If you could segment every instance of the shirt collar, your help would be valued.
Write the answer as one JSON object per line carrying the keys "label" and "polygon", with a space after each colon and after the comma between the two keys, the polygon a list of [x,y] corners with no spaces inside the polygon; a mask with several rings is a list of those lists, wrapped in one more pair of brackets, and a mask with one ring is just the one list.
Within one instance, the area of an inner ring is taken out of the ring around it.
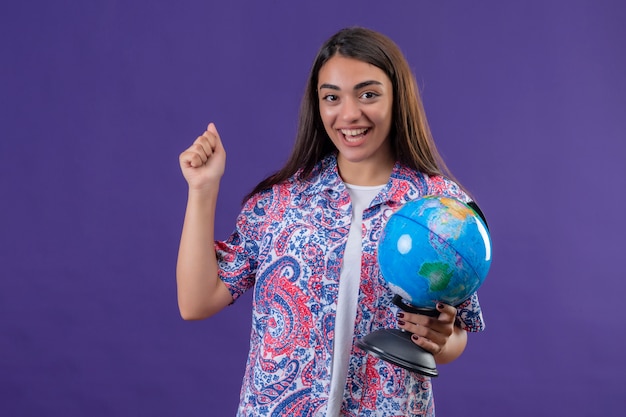
{"label": "shirt collar", "polygon": [[[391,206],[398,206],[426,194],[428,190],[428,176],[405,166],[397,162],[394,166],[389,181],[373,201],[372,205],[383,203],[387,203]],[[335,153],[331,153],[321,160],[314,168],[309,179],[300,182],[297,187],[300,193],[310,195],[324,193],[342,193],[346,191],[346,187],[338,172],[337,158]]]}
{"label": "shirt collar", "polygon": [[[298,182],[297,186],[297,191],[303,194],[312,195],[329,192],[343,193],[346,189],[345,184],[339,175],[337,163],[336,154],[333,153],[328,155],[315,165],[308,179]],[[298,178],[301,172],[298,172],[294,178]]]}

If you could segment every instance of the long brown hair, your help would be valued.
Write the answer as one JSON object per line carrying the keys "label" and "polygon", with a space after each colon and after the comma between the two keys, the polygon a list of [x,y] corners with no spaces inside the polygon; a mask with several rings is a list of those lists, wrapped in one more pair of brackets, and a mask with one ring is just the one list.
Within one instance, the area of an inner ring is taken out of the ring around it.
{"label": "long brown hair", "polygon": [[323,44],[312,65],[300,109],[297,134],[294,147],[290,156],[284,167],[262,181],[245,197],[244,201],[256,193],[286,180],[300,171],[300,179],[307,179],[318,162],[336,149],[324,129],[319,110],[319,101],[317,88],[319,71],[326,62],[335,55],[356,59],[373,65],[384,71],[391,81],[393,90],[392,125],[390,133],[391,147],[395,160],[413,169],[432,175],[445,175],[452,178],[433,141],[415,79],[405,58],[399,48],[391,39],[375,31],[359,27],[352,27],[340,30]]}

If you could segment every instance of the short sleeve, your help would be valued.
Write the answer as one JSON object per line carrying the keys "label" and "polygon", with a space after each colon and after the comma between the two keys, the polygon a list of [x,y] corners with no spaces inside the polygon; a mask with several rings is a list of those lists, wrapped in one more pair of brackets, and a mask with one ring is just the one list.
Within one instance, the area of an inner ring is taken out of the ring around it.
{"label": "short sleeve", "polygon": [[266,221],[265,208],[268,200],[263,198],[263,193],[254,196],[246,202],[242,210],[237,218],[235,230],[225,241],[216,241],[215,245],[220,279],[224,282],[235,300],[248,290],[254,286],[258,263],[260,242],[264,233]]}
{"label": "short sleeve", "polygon": [[226,241],[216,241],[215,244],[220,279],[225,283],[234,300],[238,298],[254,285],[254,271],[251,265],[250,256],[246,248],[245,239],[242,238],[239,232],[236,229]]}
{"label": "short sleeve", "polygon": [[457,318],[461,328],[469,332],[476,332],[484,330],[485,326],[478,298],[478,294],[475,291],[469,298],[458,306],[457,307]]}

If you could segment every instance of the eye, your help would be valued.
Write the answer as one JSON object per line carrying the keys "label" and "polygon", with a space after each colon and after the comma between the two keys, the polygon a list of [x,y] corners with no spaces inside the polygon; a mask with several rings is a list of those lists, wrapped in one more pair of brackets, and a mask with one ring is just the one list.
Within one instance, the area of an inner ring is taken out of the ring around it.
{"label": "eye", "polygon": [[331,94],[327,94],[322,97],[322,100],[330,102],[333,102],[338,100],[338,97],[335,95]]}
{"label": "eye", "polygon": [[379,96],[380,95],[376,93],[371,91],[367,91],[369,92],[364,92],[361,96],[361,98],[367,99],[371,99],[375,98]]}

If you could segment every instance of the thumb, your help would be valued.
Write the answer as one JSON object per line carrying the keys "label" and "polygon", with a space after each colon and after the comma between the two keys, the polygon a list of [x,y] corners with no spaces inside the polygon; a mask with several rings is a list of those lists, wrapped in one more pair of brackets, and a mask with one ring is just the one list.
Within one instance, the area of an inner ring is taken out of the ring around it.
{"label": "thumb", "polygon": [[209,123],[207,127],[207,131],[208,131],[214,134],[219,137],[219,134],[215,125],[212,121],[211,123]]}
{"label": "thumb", "polygon": [[207,127],[207,131],[213,134],[216,138],[216,147],[220,148],[224,148],[223,147],[220,136],[214,123],[212,122],[210,123],[209,123]]}

